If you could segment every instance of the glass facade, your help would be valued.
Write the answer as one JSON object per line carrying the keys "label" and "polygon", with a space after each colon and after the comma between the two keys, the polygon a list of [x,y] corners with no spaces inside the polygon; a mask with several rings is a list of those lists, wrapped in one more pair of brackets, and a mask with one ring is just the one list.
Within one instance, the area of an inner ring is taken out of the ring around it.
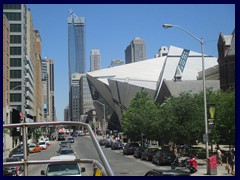
{"label": "glass facade", "polygon": [[68,53],[69,69],[69,82],[71,82],[71,74],[76,73],[85,73],[85,26],[84,17],[69,17],[68,20]]}

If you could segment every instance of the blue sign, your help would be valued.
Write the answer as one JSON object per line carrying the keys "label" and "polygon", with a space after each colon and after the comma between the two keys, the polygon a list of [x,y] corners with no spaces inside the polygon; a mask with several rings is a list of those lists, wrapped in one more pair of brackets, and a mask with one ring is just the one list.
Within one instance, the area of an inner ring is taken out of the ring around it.
{"label": "blue sign", "polygon": [[179,61],[178,66],[181,71],[182,72],[183,72],[187,59],[189,55],[190,50],[184,49],[182,53]]}

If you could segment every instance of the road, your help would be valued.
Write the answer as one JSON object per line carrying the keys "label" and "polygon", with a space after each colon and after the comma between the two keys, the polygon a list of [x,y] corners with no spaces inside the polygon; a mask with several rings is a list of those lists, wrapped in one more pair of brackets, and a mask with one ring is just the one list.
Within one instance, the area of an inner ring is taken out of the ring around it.
{"label": "road", "polygon": [[[123,155],[122,150],[112,150],[109,148],[101,147],[113,171],[114,175],[119,176],[144,176],[147,171],[151,169],[155,168],[159,169],[160,167],[149,162],[144,161],[137,159],[130,155],[129,156]],[[81,137],[76,137],[74,143],[72,143],[72,147],[76,153],[77,157],[81,159],[95,159],[102,164],[102,163],[92,142],[89,136],[83,136]],[[57,155],[56,151],[58,150],[60,141],[53,141],[52,145],[46,150],[42,150],[41,152],[28,155],[30,160],[46,160],[53,156]],[[40,171],[46,169],[46,164],[41,165],[33,165],[29,166],[29,170],[28,172],[29,176],[40,176]],[[84,176],[92,176],[92,165],[85,164],[81,166],[86,167],[86,172],[83,173]],[[161,169],[170,169],[170,166],[161,166]]]}

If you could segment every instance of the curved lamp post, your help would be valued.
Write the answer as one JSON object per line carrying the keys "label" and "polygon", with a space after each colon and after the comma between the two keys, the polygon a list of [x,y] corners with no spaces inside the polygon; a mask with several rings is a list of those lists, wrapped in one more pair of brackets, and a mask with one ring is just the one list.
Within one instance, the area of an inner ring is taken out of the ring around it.
{"label": "curved lamp post", "polygon": [[205,141],[206,145],[205,143],[206,149],[206,158],[210,157],[209,156],[208,143],[208,127],[207,114],[207,110],[206,93],[205,76],[204,53],[204,49],[203,47],[204,43],[203,38],[200,39],[187,30],[180,26],[171,24],[165,24],[164,23],[163,28],[167,29],[168,28],[175,27],[180,29],[184,31],[188,34],[194,38],[198,41],[199,41],[201,45],[202,61],[202,68],[203,82],[203,86],[204,102],[204,112],[205,128],[205,136],[204,136]]}

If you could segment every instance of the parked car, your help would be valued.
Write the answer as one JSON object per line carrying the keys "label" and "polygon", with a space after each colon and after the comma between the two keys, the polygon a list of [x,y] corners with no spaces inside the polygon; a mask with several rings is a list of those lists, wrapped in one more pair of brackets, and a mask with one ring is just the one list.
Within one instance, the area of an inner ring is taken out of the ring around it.
{"label": "parked car", "polygon": [[111,147],[112,143],[112,141],[110,140],[106,140],[105,143],[105,148]]}
{"label": "parked car", "polygon": [[[19,145],[10,151],[9,157],[11,157],[15,154],[23,154],[23,145],[21,144]],[[27,155],[29,155],[28,149],[27,151]]]}
{"label": "parked car", "polygon": [[62,148],[61,148],[57,151],[58,155],[71,155],[75,156],[75,154],[73,150],[74,149],[72,149],[68,147],[64,147]]}
{"label": "parked car", "polygon": [[74,138],[73,137],[69,137],[68,140],[69,141],[72,143],[74,143]]}
{"label": "parked car", "polygon": [[46,141],[41,141],[37,144],[44,150],[46,150],[48,146]]}
{"label": "parked car", "polygon": [[127,143],[123,148],[123,154],[126,155],[133,155],[136,148],[139,147],[139,143],[133,142],[129,143]]}
{"label": "parked car", "polygon": [[24,155],[22,154],[13,154],[12,157],[19,158],[17,159],[23,160],[24,159]]}
{"label": "parked car", "polygon": [[151,161],[154,154],[158,151],[160,151],[160,148],[158,147],[150,147],[146,148],[142,153],[141,158],[143,160]]}
{"label": "parked car", "polygon": [[100,147],[101,146],[105,146],[105,142],[108,141],[106,139],[103,139],[99,140]]}
{"label": "parked car", "polygon": [[[78,163],[72,162],[74,163],[60,163],[62,164],[56,163],[49,163],[47,166],[46,170],[41,170],[41,175],[50,176],[82,176],[82,172],[85,172],[85,168],[80,166],[80,164]],[[74,156],[63,155],[61,156],[55,156],[50,158],[50,160],[74,160],[77,158]]]}
{"label": "parked car", "polygon": [[141,158],[142,152],[148,147],[139,146],[139,148],[138,146],[134,152],[134,157],[139,158]]}
{"label": "parked car", "polygon": [[121,141],[116,141],[112,143],[111,148],[113,150],[118,149],[118,150],[123,148],[123,145]]}
{"label": "parked car", "polygon": [[[6,176],[12,176],[17,173],[17,168],[20,167],[21,167],[21,171],[23,169],[22,165],[13,165],[11,166],[7,166],[3,168],[3,175]],[[14,162],[21,161],[21,159],[17,157],[8,157],[10,158],[6,158],[5,162]]]}
{"label": "parked car", "polygon": [[152,162],[158,164],[158,165],[163,164],[171,164],[174,160],[176,157],[174,153],[169,151],[165,151],[159,150],[161,151],[157,151],[155,154],[154,156],[153,154],[152,161]]}
{"label": "parked car", "polygon": [[173,170],[160,170],[154,169],[149,171],[144,175],[147,176],[189,176],[191,175],[187,172],[182,170],[177,169]]}
{"label": "parked car", "polygon": [[33,144],[35,143],[29,145],[29,153],[31,153],[40,152],[42,149],[42,147],[37,144]]}

